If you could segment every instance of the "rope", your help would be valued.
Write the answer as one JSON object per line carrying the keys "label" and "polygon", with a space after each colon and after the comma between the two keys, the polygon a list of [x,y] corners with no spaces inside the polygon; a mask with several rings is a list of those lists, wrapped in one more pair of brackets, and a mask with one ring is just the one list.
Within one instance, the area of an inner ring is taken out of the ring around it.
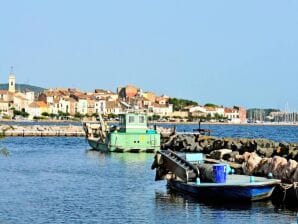
{"label": "rope", "polygon": [[283,200],[281,201],[285,202],[287,191],[289,189],[294,186],[295,188],[295,185],[293,184],[289,184],[281,183],[280,186],[283,190],[284,193]]}

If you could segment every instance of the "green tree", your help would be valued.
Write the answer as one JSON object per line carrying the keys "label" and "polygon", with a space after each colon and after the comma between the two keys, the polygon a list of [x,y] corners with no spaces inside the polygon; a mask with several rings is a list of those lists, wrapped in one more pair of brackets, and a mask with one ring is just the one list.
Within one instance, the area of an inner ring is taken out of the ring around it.
{"label": "green tree", "polygon": [[84,116],[84,115],[78,112],[76,112],[74,116],[76,118],[82,119]]}
{"label": "green tree", "polygon": [[212,108],[218,107],[218,105],[211,103],[207,103],[203,106],[208,107],[214,107]]}
{"label": "green tree", "polygon": [[173,104],[173,110],[176,111],[182,110],[184,107],[191,106],[197,106],[198,104],[197,102],[189,100],[183,99],[174,98],[170,98],[169,101],[170,104]]}
{"label": "green tree", "polygon": [[22,111],[17,110],[14,108],[12,108],[13,112],[13,114],[14,118],[16,116],[21,116],[26,118],[30,115],[25,111],[25,109],[20,110]]}
{"label": "green tree", "polygon": [[53,118],[58,117],[58,115],[53,113],[51,113],[50,112],[49,117],[53,119]]}
{"label": "green tree", "polygon": [[209,112],[206,117],[206,120],[210,121],[212,117],[212,116]]}
{"label": "green tree", "polygon": [[108,113],[108,118],[111,119],[113,119],[117,117],[117,115],[112,113],[110,113],[109,115]]}
{"label": "green tree", "polygon": [[48,112],[44,112],[40,115],[47,117],[49,117],[49,113]]}
{"label": "green tree", "polygon": [[159,120],[160,119],[160,115],[154,114],[152,117],[153,120]]}

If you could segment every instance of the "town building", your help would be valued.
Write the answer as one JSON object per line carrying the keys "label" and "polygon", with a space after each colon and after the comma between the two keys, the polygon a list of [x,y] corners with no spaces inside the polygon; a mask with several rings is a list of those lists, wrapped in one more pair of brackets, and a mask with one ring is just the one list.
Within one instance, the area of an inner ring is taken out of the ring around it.
{"label": "town building", "polygon": [[35,117],[40,117],[44,114],[42,113],[50,113],[50,108],[45,102],[41,101],[37,101],[33,102],[29,105],[27,109],[27,113],[29,113],[29,118],[32,119]]}
{"label": "town building", "polygon": [[246,110],[244,108],[235,106],[232,108],[225,108],[224,111],[224,115],[228,120],[231,123],[235,123],[239,124],[248,122],[247,121],[246,116]]}
{"label": "town building", "polygon": [[130,84],[125,87],[118,87],[117,89],[117,93],[119,97],[119,98],[123,99],[136,97],[138,93],[139,90],[140,89]]}

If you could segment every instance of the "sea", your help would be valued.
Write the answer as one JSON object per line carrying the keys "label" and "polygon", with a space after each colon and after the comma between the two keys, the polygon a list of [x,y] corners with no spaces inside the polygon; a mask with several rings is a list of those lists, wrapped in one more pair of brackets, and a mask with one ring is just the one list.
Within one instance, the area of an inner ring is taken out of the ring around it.
{"label": "sea", "polygon": [[[298,206],[276,204],[270,200],[250,203],[225,203],[221,201],[212,202],[200,201],[195,198],[169,191],[164,181],[155,182],[155,171],[151,170],[154,154],[116,153],[101,153],[91,150],[84,138],[74,137],[8,137],[0,140],[0,148],[5,148],[10,154],[0,154],[0,224],[13,223],[163,223],[228,223],[232,224],[247,223],[297,223],[297,216]],[[298,126],[270,126],[212,125],[202,125],[202,128],[212,129],[212,135],[223,137],[267,138],[278,141],[298,142]],[[195,125],[177,125],[177,130],[181,132],[188,132],[199,127]]]}

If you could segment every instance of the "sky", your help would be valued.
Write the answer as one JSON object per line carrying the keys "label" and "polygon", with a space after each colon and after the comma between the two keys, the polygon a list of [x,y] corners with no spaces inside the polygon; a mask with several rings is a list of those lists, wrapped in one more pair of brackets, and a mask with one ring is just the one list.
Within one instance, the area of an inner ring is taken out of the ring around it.
{"label": "sky", "polygon": [[228,106],[238,105],[246,107],[278,108],[298,111],[298,0],[252,0],[248,1],[230,0],[207,1],[143,0],[117,0],[102,1],[50,0],[46,1],[30,0],[8,1],[0,0],[0,83],[6,82],[12,65],[18,82],[47,88],[56,87],[69,87],[89,91],[100,88],[116,91],[116,87],[132,84],[145,90],[180,98],[195,100],[201,104],[212,103]]}

